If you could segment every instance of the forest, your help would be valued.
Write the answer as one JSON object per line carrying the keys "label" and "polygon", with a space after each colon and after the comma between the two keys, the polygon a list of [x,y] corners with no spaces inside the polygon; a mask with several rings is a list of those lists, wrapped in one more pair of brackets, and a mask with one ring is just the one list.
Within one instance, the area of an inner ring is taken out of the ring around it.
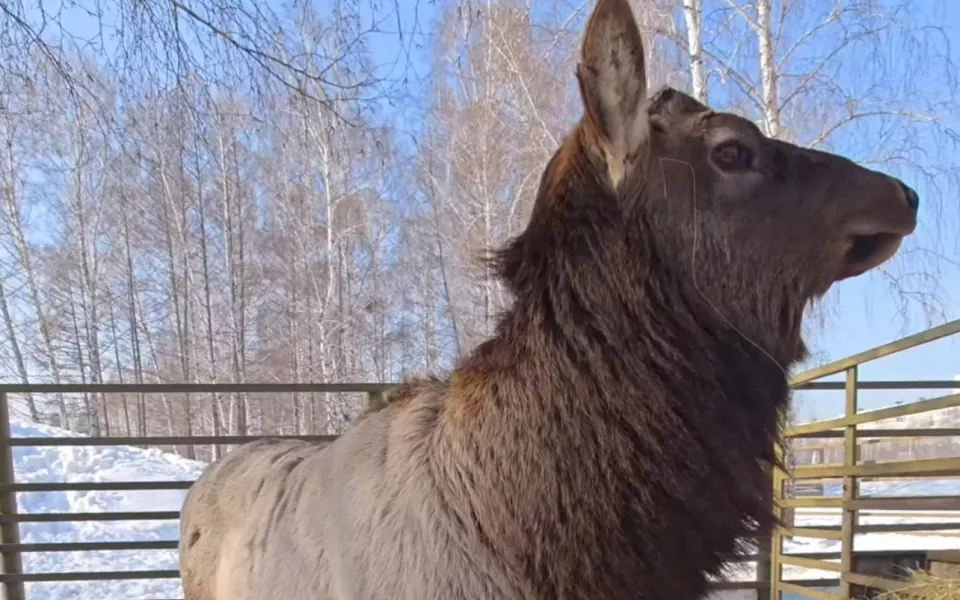
{"label": "forest", "polygon": [[[492,331],[511,298],[483,261],[484,254],[523,228],[547,161],[580,115],[575,70],[583,23],[593,3],[496,0],[273,2],[266,0],[11,0],[0,9],[0,383],[167,383],[392,382],[417,373],[441,373]],[[715,107],[749,116],[767,135],[833,151],[905,178],[924,192],[927,215],[954,211],[960,160],[956,68],[932,1],[637,0],[651,73],[658,84],[680,88]],[[336,433],[356,411],[356,396],[328,394],[87,394],[17,397],[19,417],[95,435],[163,436]],[[954,220],[937,219],[876,277],[877,293],[891,294],[905,311],[936,315],[945,309],[936,284],[955,263]],[[198,446],[177,449],[189,457],[208,458],[217,450]]]}

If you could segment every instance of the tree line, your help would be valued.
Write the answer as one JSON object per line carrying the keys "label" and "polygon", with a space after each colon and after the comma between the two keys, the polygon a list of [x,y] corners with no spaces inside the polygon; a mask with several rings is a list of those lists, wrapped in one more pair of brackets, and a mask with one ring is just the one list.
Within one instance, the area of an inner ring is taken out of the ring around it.
{"label": "tree line", "polygon": [[[19,0],[0,8],[0,344],[0,376],[4,382],[158,383],[329,382],[398,381],[408,374],[445,369],[489,333],[511,299],[482,261],[483,254],[523,228],[546,162],[579,114],[574,64],[588,4],[448,0],[432,6],[430,19],[418,17],[420,5],[339,0],[323,10],[301,2],[282,13],[262,3],[115,0],[110,14],[95,13],[96,33],[70,31],[60,14]],[[747,114],[769,135],[853,154],[858,160],[905,171],[935,189],[951,189],[960,166],[949,152],[929,153],[930,143],[951,144],[958,138],[949,119],[957,106],[948,47],[929,34],[934,24],[909,21],[910,2],[843,1],[820,7],[783,0],[654,0],[636,3],[648,43],[650,70],[657,78],[716,106]],[[357,411],[357,398],[342,393],[261,397],[249,394],[85,394],[18,397],[22,417],[93,435],[195,435],[338,432]],[[943,237],[920,239],[881,277],[905,309],[941,310],[933,282],[942,274]],[[385,69],[375,45],[389,42],[399,57]],[[189,457],[210,458],[220,450],[190,446],[177,449]]]}

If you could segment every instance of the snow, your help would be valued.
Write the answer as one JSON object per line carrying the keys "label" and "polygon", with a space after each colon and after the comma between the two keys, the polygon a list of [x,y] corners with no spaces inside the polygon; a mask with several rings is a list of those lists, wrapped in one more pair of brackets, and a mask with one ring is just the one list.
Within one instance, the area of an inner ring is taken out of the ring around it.
{"label": "snow", "polygon": [[[198,477],[206,464],[161,451],[123,446],[49,447],[18,447],[14,448],[15,469],[18,482],[192,481]],[[17,494],[20,513],[122,512],[133,511],[179,511],[186,490],[166,491],[143,491],[30,492]],[[175,520],[143,521],[21,523],[22,543],[165,541],[176,542],[179,528]],[[140,550],[136,551],[61,552],[27,553],[23,554],[25,572],[122,571],[177,570],[177,550]],[[26,584],[29,600],[50,600],[96,598],[100,600],[182,598],[182,590],[178,578],[133,580]],[[856,536],[855,549],[960,549],[960,513],[907,516],[879,513],[862,516],[864,523],[891,523],[957,521],[957,529],[925,535],[888,533],[874,533]],[[863,483],[862,493],[874,496],[960,495],[960,480],[879,483]],[[11,423],[13,437],[84,437],[55,428],[25,422]],[[797,510],[796,526],[839,525],[841,513],[827,509]],[[839,552],[838,541],[795,538],[785,544],[787,552]],[[824,579],[835,577],[833,573],[786,567],[787,578]],[[729,578],[741,581],[754,578],[754,564],[732,566]],[[716,592],[712,597],[721,600],[743,600],[756,598],[755,592]],[[840,495],[839,485],[826,485],[826,495]]]}
{"label": "snow", "polygon": [[[154,449],[143,449],[124,446],[72,447],[14,447],[15,474],[19,483],[150,481],[195,480],[206,464]],[[100,491],[26,492],[17,494],[20,513],[179,511],[186,490]],[[176,520],[151,520],[147,521],[121,521],[21,523],[21,543],[172,541],[178,540],[178,525]],[[177,550],[120,551],[23,553],[25,573],[96,571],[177,570]],[[182,590],[178,579],[49,583],[26,583],[27,598],[31,600],[61,600],[84,598],[98,598],[103,600],[181,598]],[[31,423],[13,422],[10,433],[15,437],[83,437],[60,429]]]}

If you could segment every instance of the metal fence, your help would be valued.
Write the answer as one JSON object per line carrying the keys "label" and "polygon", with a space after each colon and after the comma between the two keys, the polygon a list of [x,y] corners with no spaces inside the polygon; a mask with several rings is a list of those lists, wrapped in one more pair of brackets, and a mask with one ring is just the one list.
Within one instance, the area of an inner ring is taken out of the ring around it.
{"label": "metal fence", "polygon": [[[960,477],[960,457],[864,464],[857,460],[857,442],[863,439],[910,437],[960,436],[960,429],[857,429],[862,424],[960,405],[960,393],[870,412],[858,412],[858,391],[868,389],[948,389],[960,387],[958,381],[859,381],[857,368],[864,363],[960,332],[959,320],[796,376],[791,382],[796,390],[845,390],[845,414],[842,418],[800,425],[786,431],[786,438],[841,438],[845,447],[843,465],[800,466],[788,473],[778,470],[773,474],[774,498],[780,517],[790,516],[798,509],[829,508],[842,511],[841,525],[834,527],[793,527],[787,517],[785,527],[775,529],[756,554],[744,556],[741,561],[758,565],[756,579],[718,581],[715,590],[757,590],[758,596],[780,599],[782,593],[827,600],[850,597],[852,587],[859,586],[888,590],[902,585],[898,580],[855,572],[854,538],[858,534],[873,532],[903,532],[960,530],[960,522],[927,522],[902,525],[860,525],[859,513],[874,510],[909,511],[960,511],[960,497],[918,497],[870,498],[859,495],[858,484],[862,478],[925,477]],[[187,490],[193,481],[137,481],[34,483],[17,482],[14,471],[13,449],[19,447],[60,446],[146,446],[235,445],[266,436],[11,437],[9,397],[16,394],[127,393],[363,393],[368,404],[378,404],[391,384],[119,384],[61,385],[0,385],[0,549],[3,571],[0,578],[7,600],[24,600],[24,583],[174,579],[180,576],[176,570],[134,571],[104,571],[25,573],[21,559],[27,553],[133,550],[137,551],[176,550],[177,541],[133,541],[41,543],[20,543],[20,525],[26,523],[174,520],[180,516],[176,511],[57,513],[18,513],[17,493],[42,492]],[[784,553],[784,539],[790,537],[806,537],[840,541],[840,553]],[[785,492],[789,482],[821,482],[839,478],[843,484],[842,497],[794,495]],[[838,574],[832,579],[784,579],[783,567],[788,565]],[[319,441],[331,441],[335,436],[308,435],[280,436],[273,437]],[[846,372],[845,382],[822,382],[818,379]],[[875,552],[862,555],[882,556],[891,552]],[[827,590],[839,587],[839,594]],[[767,542],[771,551],[762,550]]]}
{"label": "metal fence", "polygon": [[241,393],[300,393],[363,394],[367,407],[381,403],[384,392],[394,386],[390,384],[94,384],[39,384],[35,385],[0,385],[0,549],[3,571],[0,577],[6,600],[22,600],[26,598],[24,583],[112,581],[179,578],[177,570],[127,571],[88,571],[24,573],[22,555],[27,553],[102,551],[139,551],[176,550],[178,541],[122,541],[98,542],[21,543],[20,528],[22,523],[158,521],[179,519],[179,511],[144,511],[69,513],[18,513],[17,494],[34,492],[137,491],[187,490],[194,481],[130,481],[31,483],[17,482],[14,467],[13,449],[19,447],[66,446],[138,446],[235,445],[263,438],[331,441],[337,437],[329,435],[209,436],[11,437],[10,400],[12,395],[35,394],[207,393],[212,394]]}
{"label": "metal fence", "polygon": [[[959,381],[861,381],[858,374],[862,365],[960,332],[958,320],[843,359],[796,376],[791,381],[793,388],[799,390],[844,390],[844,417],[789,427],[784,433],[785,441],[803,438],[842,439],[843,461],[838,465],[804,465],[774,472],[774,497],[777,511],[785,523],[772,534],[770,560],[765,570],[769,572],[771,597],[779,600],[782,593],[822,600],[841,600],[858,594],[901,589],[906,584],[892,572],[869,573],[866,558],[882,558],[886,553],[888,561],[874,561],[874,565],[893,565],[895,557],[908,555],[909,551],[879,552],[860,552],[854,550],[854,538],[859,535],[874,533],[903,533],[960,532],[960,520],[918,521],[907,523],[864,524],[860,517],[865,513],[897,514],[922,518],[927,515],[954,516],[943,511],[960,511],[960,496],[906,496],[880,497],[861,494],[861,484],[867,479],[874,481],[944,478],[960,478],[960,456],[880,462],[867,462],[860,459],[858,443],[867,440],[898,438],[947,438],[960,436],[960,428],[894,428],[862,427],[868,424],[960,406],[960,394],[954,393],[877,410],[859,411],[858,395],[861,390],[952,390],[960,387]],[[784,553],[784,541],[789,538],[812,538],[839,542],[840,552],[814,554]],[[840,524],[836,526],[796,527],[793,522],[798,509],[834,509],[840,513]],[[798,483],[824,482],[833,480],[842,483],[842,496],[801,496],[787,491]],[[834,578],[803,582],[785,580],[783,570],[786,565],[835,574]],[[825,377],[844,374],[844,381],[820,381]]]}

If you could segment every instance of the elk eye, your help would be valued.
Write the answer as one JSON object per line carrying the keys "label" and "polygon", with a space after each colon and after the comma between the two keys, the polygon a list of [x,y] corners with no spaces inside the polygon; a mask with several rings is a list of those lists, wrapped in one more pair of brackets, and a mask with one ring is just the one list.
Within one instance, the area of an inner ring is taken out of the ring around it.
{"label": "elk eye", "polygon": [[713,151],[713,160],[718,167],[726,171],[734,172],[748,170],[752,168],[753,162],[753,155],[752,150],[741,143],[736,141],[729,141],[716,146]]}

